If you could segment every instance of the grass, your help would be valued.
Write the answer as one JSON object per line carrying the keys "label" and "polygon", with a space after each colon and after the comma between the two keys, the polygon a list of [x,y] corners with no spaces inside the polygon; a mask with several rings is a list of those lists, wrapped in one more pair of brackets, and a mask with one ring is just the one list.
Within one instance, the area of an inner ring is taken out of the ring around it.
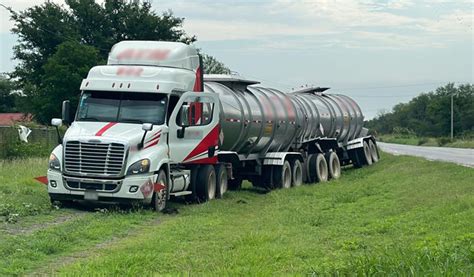
{"label": "grass", "polygon": [[384,134],[386,135],[379,135],[378,139],[383,142],[401,144],[411,145],[426,146],[439,146],[446,147],[463,148],[467,148],[474,149],[474,139],[464,138],[456,138],[452,140],[446,137],[437,138],[429,137],[420,137],[408,135]]}
{"label": "grass", "polygon": [[[350,275],[474,275],[474,170],[448,163],[432,162],[417,158],[384,154],[380,162],[372,166],[356,170],[349,168],[344,170],[342,179],[322,184],[275,191],[265,194],[248,186],[242,191],[227,193],[224,199],[198,205],[172,204],[180,213],[174,216],[154,213],[148,210],[96,212],[45,208],[47,204],[46,188],[36,185],[37,200],[31,199],[27,202],[40,207],[34,216],[26,212],[19,215],[16,223],[4,223],[7,228],[37,228],[32,232],[24,234],[0,233],[0,275],[34,273],[82,276],[95,275],[150,275],[161,274],[236,275],[315,274]],[[14,199],[24,197],[19,187],[31,177],[25,174],[23,178],[9,182],[7,187],[14,192],[7,198],[12,205],[20,205],[19,212],[23,209],[21,202]],[[31,160],[29,174],[36,174],[34,167],[44,167],[40,160]],[[56,224],[49,224],[66,215],[70,220]],[[45,228],[32,224],[37,219]],[[2,165],[0,172],[3,179],[6,173]],[[2,181],[0,193],[5,189]]]}

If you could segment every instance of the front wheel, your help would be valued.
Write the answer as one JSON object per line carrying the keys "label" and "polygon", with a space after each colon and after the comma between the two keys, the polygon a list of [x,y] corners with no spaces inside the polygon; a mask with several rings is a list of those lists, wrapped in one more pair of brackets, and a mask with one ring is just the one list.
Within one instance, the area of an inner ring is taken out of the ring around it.
{"label": "front wheel", "polygon": [[168,180],[166,174],[164,170],[160,170],[158,174],[157,180],[153,186],[154,192],[153,191],[152,201],[151,205],[155,211],[159,212],[163,211],[166,207],[168,199]]}

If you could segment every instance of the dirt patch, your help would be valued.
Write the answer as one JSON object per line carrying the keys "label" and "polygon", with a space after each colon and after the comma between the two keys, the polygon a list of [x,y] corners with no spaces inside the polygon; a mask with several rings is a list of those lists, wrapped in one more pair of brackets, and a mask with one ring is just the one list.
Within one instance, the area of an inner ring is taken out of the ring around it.
{"label": "dirt patch", "polygon": [[[95,256],[97,252],[103,249],[108,248],[119,243],[124,238],[128,237],[128,234],[135,233],[138,226],[129,230],[127,234],[120,236],[111,238],[107,240],[94,245],[85,250],[79,251],[66,256],[63,256],[59,258],[54,260],[54,263],[47,264],[43,267],[36,269],[35,271],[25,275],[26,276],[53,276],[57,275],[57,270],[65,266],[69,265],[78,261],[87,259]],[[162,221],[159,219],[154,219],[147,222],[154,226],[159,225]]]}
{"label": "dirt patch", "polygon": [[9,235],[29,235],[37,231],[48,228],[54,226],[59,225],[72,220],[83,217],[88,213],[79,211],[73,213],[61,215],[52,219],[41,222],[30,224],[10,224],[6,223],[0,227],[0,232]]}

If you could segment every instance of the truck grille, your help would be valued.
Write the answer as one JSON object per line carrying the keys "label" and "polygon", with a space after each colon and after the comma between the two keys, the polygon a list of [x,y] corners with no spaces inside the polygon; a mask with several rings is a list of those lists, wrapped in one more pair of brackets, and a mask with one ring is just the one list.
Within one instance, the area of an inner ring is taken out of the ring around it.
{"label": "truck grille", "polygon": [[69,180],[65,179],[66,185],[69,189],[78,190],[95,190],[107,192],[113,192],[117,191],[120,184],[121,183],[94,183],[82,182],[78,180]]}
{"label": "truck grille", "polygon": [[123,144],[115,143],[88,143],[77,141],[68,141],[65,145],[65,171],[69,173],[78,174],[90,174],[106,176],[119,176],[124,165],[125,151],[125,147]]}

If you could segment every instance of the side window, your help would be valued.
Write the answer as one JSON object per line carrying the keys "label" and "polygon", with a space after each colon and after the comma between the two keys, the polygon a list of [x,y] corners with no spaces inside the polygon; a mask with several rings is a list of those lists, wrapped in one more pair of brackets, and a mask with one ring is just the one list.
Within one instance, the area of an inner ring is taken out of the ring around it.
{"label": "side window", "polygon": [[212,98],[207,97],[193,96],[189,96],[183,103],[178,114],[176,122],[178,126],[201,126],[206,125],[212,122],[212,116],[214,108],[214,104]]}

